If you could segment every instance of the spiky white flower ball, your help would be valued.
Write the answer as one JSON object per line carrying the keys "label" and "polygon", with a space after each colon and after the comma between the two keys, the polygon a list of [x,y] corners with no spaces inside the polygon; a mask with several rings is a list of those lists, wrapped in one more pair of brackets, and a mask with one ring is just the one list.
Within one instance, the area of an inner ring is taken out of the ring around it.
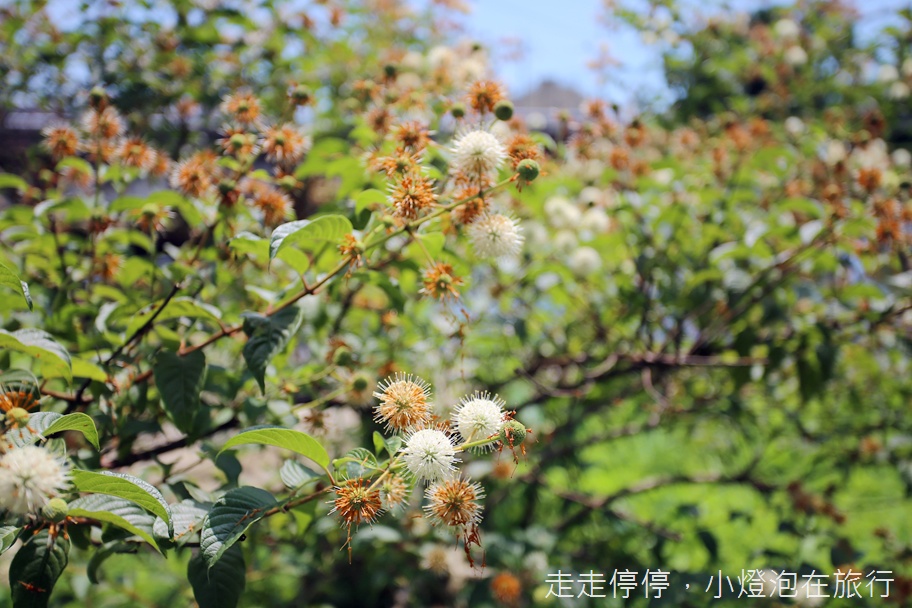
{"label": "spiky white flower ball", "polygon": [[600,256],[596,250],[590,247],[580,247],[571,254],[567,262],[570,269],[573,273],[579,276],[587,276],[593,274],[601,268],[601,260]]}
{"label": "spiky white flower ball", "polygon": [[[490,437],[499,433],[504,423],[504,410],[505,402],[498,396],[492,396],[488,393],[476,392],[472,395],[463,397],[453,414],[452,420],[456,429],[465,442],[469,442],[481,440]],[[493,443],[484,445],[482,449],[493,448]]]}
{"label": "spiky white flower ball", "polygon": [[429,481],[433,481],[450,476],[455,470],[454,464],[458,461],[452,440],[446,433],[435,429],[422,429],[414,433],[407,439],[402,458],[409,472],[417,478]]}
{"label": "spiky white flower ball", "polygon": [[796,45],[793,45],[785,50],[784,57],[785,61],[790,65],[796,67],[806,64],[808,60],[807,52],[800,46]]}
{"label": "spiky white flower ball", "polygon": [[27,446],[13,449],[0,457],[0,510],[4,510],[20,515],[39,512],[48,502],[68,487],[68,467],[65,459],[56,457],[47,449],[37,446]]}
{"label": "spiky white flower ball", "polygon": [[520,252],[524,238],[521,233],[521,228],[518,221],[508,216],[499,214],[487,214],[475,222],[469,225],[468,234],[476,254],[482,257],[491,257],[498,258],[515,256]]}
{"label": "spiky white flower ball", "polygon": [[484,178],[495,179],[498,170],[508,156],[505,146],[491,133],[483,130],[475,130],[463,134],[456,139],[452,148],[453,156],[453,167],[456,171],[475,179]]}
{"label": "spiky white flower ball", "polygon": [[794,21],[790,19],[781,19],[775,23],[774,28],[775,34],[780,38],[787,40],[792,40],[797,39],[800,34],[800,26]]}

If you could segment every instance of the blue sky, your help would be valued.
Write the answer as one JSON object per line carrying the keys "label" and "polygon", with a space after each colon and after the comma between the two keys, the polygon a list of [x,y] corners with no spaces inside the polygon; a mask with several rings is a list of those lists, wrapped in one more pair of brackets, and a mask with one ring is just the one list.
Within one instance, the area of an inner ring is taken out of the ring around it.
{"label": "blue sky", "polygon": [[[604,12],[602,0],[468,0],[473,13],[461,19],[467,34],[495,49],[501,47],[503,38],[520,39],[524,53],[521,60],[505,60],[494,52],[495,70],[516,97],[547,78],[571,85],[588,96],[600,96],[625,104],[632,101],[636,92],[664,94],[660,55],[657,47],[645,44],[636,33],[628,30],[610,30],[598,19]],[[862,16],[861,37],[873,35],[884,23],[883,16],[909,4],[908,0],[860,0],[854,4]],[[610,54],[622,63],[623,67],[614,72],[615,80],[603,84],[586,64],[598,56],[602,45],[607,45]],[[688,3],[707,14],[725,10],[720,0],[694,0]],[[759,0],[733,0],[730,4],[742,11],[784,3]]]}

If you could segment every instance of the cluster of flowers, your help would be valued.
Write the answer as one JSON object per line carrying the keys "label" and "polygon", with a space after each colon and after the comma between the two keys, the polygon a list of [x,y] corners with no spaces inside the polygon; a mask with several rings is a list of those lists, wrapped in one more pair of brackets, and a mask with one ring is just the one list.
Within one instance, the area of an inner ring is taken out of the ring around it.
{"label": "cluster of flowers", "polygon": [[54,519],[55,513],[66,509],[66,503],[59,497],[69,489],[69,466],[65,455],[57,455],[46,447],[35,445],[18,446],[14,441],[16,433],[20,436],[28,429],[29,410],[37,404],[32,393],[21,390],[6,390],[0,394],[0,425],[4,431],[0,438],[0,520],[4,513],[13,517],[32,516]]}
{"label": "cluster of flowers", "polygon": [[454,410],[450,421],[439,421],[432,412],[431,391],[428,383],[411,375],[398,373],[380,383],[374,395],[379,401],[375,408],[375,421],[385,425],[386,431],[404,438],[403,446],[392,458],[387,469],[374,480],[362,478],[349,479],[335,488],[334,510],[351,533],[352,524],[371,523],[384,511],[394,511],[408,501],[410,485],[426,482],[424,511],[433,525],[449,527],[464,539],[467,554],[471,544],[479,544],[478,528],[482,515],[483,488],[458,472],[459,453],[469,450],[484,452],[493,449],[498,442],[511,448],[521,445],[528,431],[522,424],[512,419],[504,408],[505,402],[497,396],[479,392],[465,396]]}

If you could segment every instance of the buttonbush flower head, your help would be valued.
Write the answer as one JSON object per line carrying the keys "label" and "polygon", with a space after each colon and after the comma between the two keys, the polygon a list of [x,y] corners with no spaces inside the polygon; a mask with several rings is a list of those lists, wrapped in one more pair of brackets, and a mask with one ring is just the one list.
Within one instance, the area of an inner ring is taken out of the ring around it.
{"label": "buttonbush flower head", "polygon": [[[469,442],[481,440],[500,433],[504,423],[505,414],[503,408],[505,403],[499,396],[491,396],[488,392],[482,393],[476,391],[473,395],[463,397],[453,414],[452,419],[455,427],[464,441]],[[493,448],[493,443],[485,445],[482,449]]]}
{"label": "buttonbush flower head", "polygon": [[522,160],[532,160],[537,161],[541,159],[541,154],[538,144],[528,135],[524,133],[520,133],[513,136],[509,141],[507,145],[507,152],[511,160],[513,168],[516,169]]}
{"label": "buttonbush flower head", "polygon": [[68,488],[68,466],[65,459],[56,457],[47,449],[37,446],[28,446],[14,449],[0,457],[0,509],[19,515],[36,514],[53,498]]}
{"label": "buttonbush flower head", "polygon": [[253,205],[263,213],[263,223],[269,226],[276,226],[286,221],[292,212],[293,204],[289,196],[283,192],[269,185],[258,182],[253,182],[257,185],[248,185],[248,192]]}
{"label": "buttonbush flower head", "polygon": [[517,605],[521,597],[522,589],[522,585],[519,579],[514,575],[508,572],[501,572],[492,579],[490,584],[492,595],[502,604],[509,606],[513,606]]}
{"label": "buttonbush flower head", "polygon": [[440,300],[445,300],[451,298],[455,299],[459,297],[459,293],[456,288],[463,283],[463,279],[454,273],[452,266],[446,263],[441,262],[434,264],[424,272],[423,279],[424,286],[421,291],[424,294]]}
{"label": "buttonbush flower head", "polygon": [[217,159],[215,155],[207,150],[196,153],[178,164],[172,172],[170,181],[172,186],[190,197],[201,198],[213,193],[217,171],[216,163]]}
{"label": "buttonbush flower head", "polygon": [[474,181],[492,180],[496,178],[497,172],[507,157],[506,147],[490,132],[482,130],[473,130],[460,135],[453,144],[452,150],[453,156],[453,166],[456,172],[461,174]]}
{"label": "buttonbush flower head", "polygon": [[240,91],[235,93],[227,95],[224,99],[221,105],[221,111],[225,114],[229,116],[232,120],[245,125],[255,124],[261,116],[261,108],[259,100],[249,91]]}
{"label": "buttonbush flower head", "polygon": [[454,527],[459,527],[480,523],[482,507],[479,501],[484,497],[484,493],[479,483],[472,483],[459,477],[442,480],[433,484],[426,489],[425,496],[429,503],[423,507],[432,524]]}
{"label": "buttonbush flower head", "polygon": [[409,492],[409,488],[407,482],[402,476],[395,474],[390,474],[382,483],[379,490],[384,510],[389,511],[393,511],[405,504],[408,498]]}
{"label": "buttonbush flower head", "polygon": [[216,140],[217,145],[221,148],[224,153],[239,158],[253,156],[257,155],[260,150],[258,139],[256,135],[242,127],[227,125],[223,125],[221,130],[223,137]]}
{"label": "buttonbush flower head", "polygon": [[412,172],[402,177],[390,190],[389,199],[394,209],[394,215],[407,221],[417,219],[423,211],[431,207],[436,203],[437,197],[433,189],[433,181],[429,178],[416,172]]}
{"label": "buttonbush flower head", "polygon": [[287,123],[282,125],[269,128],[264,132],[263,151],[270,162],[294,165],[303,157],[310,145],[309,139],[292,125]]}
{"label": "buttonbush flower head", "polygon": [[428,144],[429,138],[428,131],[424,125],[416,121],[402,123],[395,131],[395,138],[397,142],[407,150],[414,152],[419,152],[424,150]]}
{"label": "buttonbush flower head", "polygon": [[423,429],[415,432],[407,439],[402,458],[408,470],[415,478],[427,480],[432,482],[452,475],[455,470],[455,464],[458,460],[452,440],[445,432],[435,429]]}
{"label": "buttonbush flower head", "polygon": [[117,157],[124,166],[136,168],[147,172],[156,166],[158,153],[153,149],[140,137],[130,137],[123,140],[117,148],[115,153]]}
{"label": "buttonbush flower head", "polygon": [[82,129],[94,139],[112,139],[120,136],[124,130],[123,120],[115,108],[108,106],[101,110],[91,109],[84,113],[82,117]]}
{"label": "buttonbush flower head", "polygon": [[331,512],[337,512],[345,525],[349,526],[353,525],[357,526],[363,523],[372,523],[382,510],[380,495],[378,490],[371,490],[369,481],[359,478],[344,481],[342,485],[334,488],[336,496],[333,502],[334,507]]}
{"label": "buttonbush flower head", "polygon": [[470,88],[467,98],[469,105],[475,110],[480,113],[493,112],[496,105],[505,98],[502,87],[496,82],[487,80],[482,80],[474,83]]}
{"label": "buttonbush flower head", "polygon": [[375,410],[375,420],[379,423],[385,424],[388,431],[397,432],[404,432],[424,426],[431,420],[430,389],[429,384],[420,378],[400,372],[378,384],[378,390],[372,394],[380,401]]}
{"label": "buttonbush flower head", "polygon": [[505,215],[497,213],[498,214],[487,214],[477,221],[469,225],[468,234],[477,255],[481,257],[489,257],[498,258],[515,256],[521,250],[523,239],[518,221]]}
{"label": "buttonbush flower head", "polygon": [[44,146],[55,160],[76,154],[79,146],[79,139],[75,130],[68,126],[64,125],[52,125],[42,129],[42,135],[44,138]]}

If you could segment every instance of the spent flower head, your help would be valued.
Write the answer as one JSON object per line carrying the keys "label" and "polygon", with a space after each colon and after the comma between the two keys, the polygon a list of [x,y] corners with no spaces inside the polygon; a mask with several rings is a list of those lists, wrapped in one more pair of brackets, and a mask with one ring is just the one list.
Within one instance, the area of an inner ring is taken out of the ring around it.
{"label": "spent flower head", "polygon": [[480,501],[485,495],[479,483],[472,483],[460,477],[455,477],[434,483],[426,489],[425,496],[429,503],[423,507],[428,517],[433,524],[454,527],[461,527],[480,523],[482,509]]}

